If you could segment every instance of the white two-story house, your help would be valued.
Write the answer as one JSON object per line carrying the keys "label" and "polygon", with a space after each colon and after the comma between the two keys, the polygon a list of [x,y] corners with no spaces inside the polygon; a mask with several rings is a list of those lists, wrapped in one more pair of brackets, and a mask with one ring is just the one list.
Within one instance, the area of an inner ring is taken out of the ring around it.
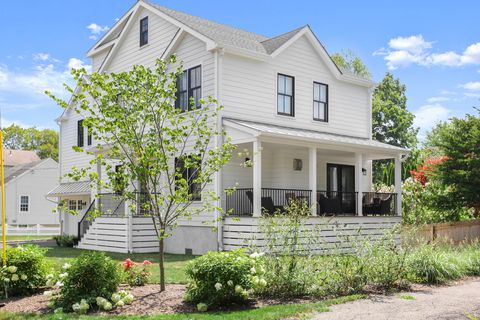
{"label": "white two-story house", "polygon": [[[375,141],[371,138],[371,99],[374,83],[338,68],[308,25],[271,38],[207,20],[144,1],[138,1],[88,52],[94,72],[119,72],[128,70],[137,64],[153,67],[155,60],[175,54],[186,70],[187,87],[178,89],[188,95],[199,91],[202,97],[215,96],[224,107],[218,119],[238,148],[229,164],[217,174],[211,187],[222,197],[218,205],[232,213],[218,222],[212,222],[221,212],[209,212],[181,222],[166,243],[166,252],[200,254],[210,250],[230,250],[241,247],[251,238],[260,238],[259,219],[262,213],[282,209],[293,199],[304,199],[312,208],[310,222],[319,225],[338,225],[345,232],[361,229],[363,234],[378,234],[401,222],[401,162],[408,150]],[[155,252],[159,248],[150,218],[134,215],[120,202],[110,199],[110,213],[89,222],[85,218],[85,213],[95,200],[88,181],[74,182],[65,180],[49,194],[67,201],[71,209],[79,210],[79,216],[62,215],[63,232],[80,235],[80,248],[127,252]],[[73,166],[82,167],[88,163],[88,156],[74,152],[72,146],[88,147],[93,143],[82,125],[82,116],[68,108],[58,120],[60,127],[60,169],[62,178]],[[371,162],[378,159],[395,159],[395,193],[383,194],[371,192]],[[324,234],[326,244],[340,241],[332,232]],[[223,190],[235,186],[233,194],[226,195]],[[252,159],[253,166],[241,165]]]}

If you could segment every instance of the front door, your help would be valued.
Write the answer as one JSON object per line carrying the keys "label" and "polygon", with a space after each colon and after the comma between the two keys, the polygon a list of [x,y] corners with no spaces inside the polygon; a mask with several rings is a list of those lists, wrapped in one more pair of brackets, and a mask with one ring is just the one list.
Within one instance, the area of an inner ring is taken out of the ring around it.
{"label": "front door", "polygon": [[341,199],[341,203],[342,213],[355,213],[355,170],[354,166],[349,165],[331,164],[327,164],[327,189],[329,197],[333,197]]}

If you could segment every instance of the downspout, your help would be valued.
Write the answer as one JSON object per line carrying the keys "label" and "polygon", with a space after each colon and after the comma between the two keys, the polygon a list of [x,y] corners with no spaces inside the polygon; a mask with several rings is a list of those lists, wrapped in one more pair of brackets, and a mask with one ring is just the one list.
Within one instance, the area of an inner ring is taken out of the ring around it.
{"label": "downspout", "polygon": [[[223,59],[224,49],[218,49],[214,51],[215,67],[215,97],[219,103],[221,98],[220,95],[221,69]],[[217,235],[217,251],[223,251],[223,222],[222,211],[219,209],[216,209],[215,219],[216,223]],[[222,205],[223,192],[222,187],[222,168],[216,174],[216,193],[218,197],[216,207],[221,209]],[[217,132],[220,132],[222,129],[222,121],[221,110],[218,115],[216,120]],[[223,143],[223,138],[216,135],[215,142],[215,147],[220,148]]]}

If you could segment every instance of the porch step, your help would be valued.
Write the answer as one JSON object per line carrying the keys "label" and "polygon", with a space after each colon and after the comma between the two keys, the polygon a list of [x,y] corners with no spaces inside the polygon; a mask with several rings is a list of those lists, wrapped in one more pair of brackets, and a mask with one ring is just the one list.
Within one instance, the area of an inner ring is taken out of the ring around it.
{"label": "porch step", "polygon": [[79,242],[77,248],[82,249],[103,251],[110,252],[128,252],[128,236],[127,232],[128,226],[128,218],[109,218],[99,217],[92,221],[92,222]]}

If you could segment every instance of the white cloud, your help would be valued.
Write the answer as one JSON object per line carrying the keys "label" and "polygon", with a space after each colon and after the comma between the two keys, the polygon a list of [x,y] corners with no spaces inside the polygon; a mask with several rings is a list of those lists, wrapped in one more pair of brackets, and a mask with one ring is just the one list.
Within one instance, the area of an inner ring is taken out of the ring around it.
{"label": "white cloud", "polygon": [[466,83],[459,86],[465,89],[475,91],[480,90],[480,82],[470,82]]}
{"label": "white cloud", "polygon": [[467,92],[463,94],[465,95],[463,96],[470,98],[480,98],[480,93]]}
{"label": "white cloud", "polygon": [[97,40],[99,35],[104,32],[110,29],[109,28],[108,26],[103,26],[103,27],[95,23],[92,23],[88,25],[87,28],[88,29],[90,30],[91,34],[88,39]]}
{"label": "white cloud", "polygon": [[34,60],[47,61],[50,59],[50,54],[46,53],[35,53],[37,54],[33,54],[33,58]]}
{"label": "white cloud", "polygon": [[67,65],[68,69],[76,69],[85,68],[86,71],[89,72],[91,71],[91,65],[86,65],[82,60],[75,58],[70,58]]}
{"label": "white cloud", "polygon": [[427,99],[428,104],[429,103],[433,103],[442,102],[450,100],[450,98],[442,96],[434,96],[436,97],[431,97]]}
{"label": "white cloud", "polygon": [[440,121],[447,120],[451,112],[448,108],[439,103],[435,103],[433,104],[429,104],[422,106],[414,113],[415,117],[414,122],[414,126],[420,128],[419,137],[422,139],[425,135],[434,125]]}
{"label": "white cloud", "polygon": [[414,64],[426,66],[437,65],[453,67],[457,66],[472,65],[480,65],[480,42],[468,46],[461,54],[454,51],[441,52],[439,53],[431,52],[433,42],[426,41],[421,34],[412,36],[392,38],[388,43],[389,47],[388,49],[383,48],[374,52],[374,55],[382,55],[387,62],[388,69],[392,70]]}

